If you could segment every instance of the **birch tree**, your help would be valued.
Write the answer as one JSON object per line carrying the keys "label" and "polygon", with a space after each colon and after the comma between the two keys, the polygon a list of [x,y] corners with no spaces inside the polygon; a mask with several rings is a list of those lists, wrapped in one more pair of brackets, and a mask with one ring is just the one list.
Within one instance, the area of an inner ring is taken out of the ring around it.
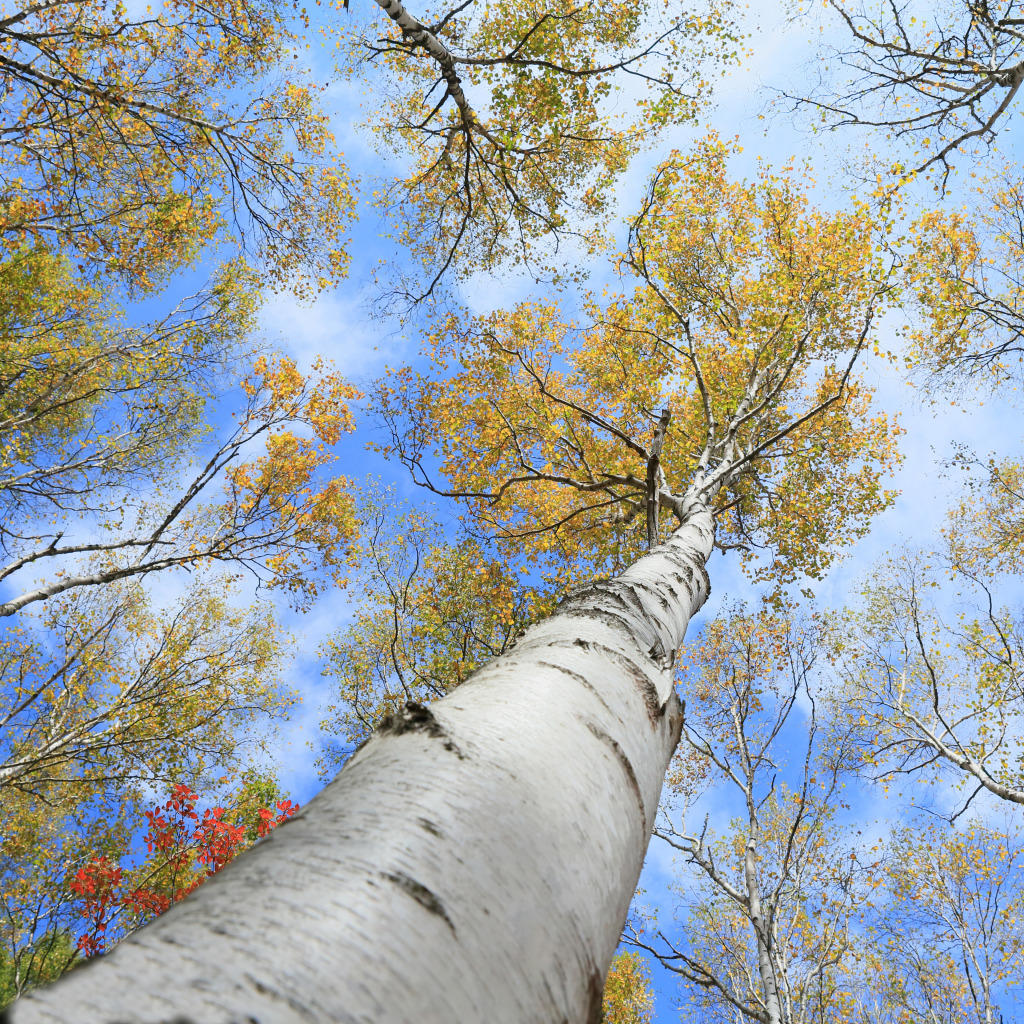
{"label": "birch tree", "polygon": [[508,650],[528,625],[551,610],[553,599],[523,582],[521,574],[476,539],[466,535],[453,544],[438,542],[444,528],[429,512],[398,508],[379,490],[360,496],[357,514],[360,525],[351,556],[360,567],[347,585],[358,607],[352,624],[330,634],[321,647],[325,674],[331,681],[331,696],[320,729],[321,754],[317,763],[325,782],[339,770],[355,745],[363,741],[385,717],[399,713],[406,702],[428,703],[445,695],[466,680],[479,666]]}
{"label": "birch tree", "polygon": [[376,0],[391,21],[382,28],[380,14],[341,37],[339,70],[347,77],[376,84],[378,98],[366,123],[383,153],[402,161],[404,168],[377,196],[404,251],[423,264],[420,273],[406,270],[407,280],[395,279],[396,268],[389,267],[386,287],[413,301],[434,293],[444,276],[459,278],[511,265],[524,266],[536,277],[565,276],[564,259],[552,261],[563,239],[588,252],[601,243],[614,183],[635,155],[670,126],[691,122],[709,101],[713,80],[738,59],[741,43],[732,3],[722,0],[689,9],[680,4],[585,0],[568,8],[542,0],[508,5],[467,2],[411,9],[398,0]]}
{"label": "birch tree", "polygon": [[914,224],[912,255],[907,264],[907,277],[922,321],[911,333],[911,360],[924,370],[925,384],[957,393],[965,391],[965,385],[1004,393],[1019,380],[1024,317],[1020,268],[1024,249],[1024,184],[1014,169],[984,176],[981,183],[968,191],[964,210],[945,212],[934,210],[923,213]]}
{"label": "birch tree", "polygon": [[[831,218],[810,209],[789,180],[765,174],[753,184],[728,181],[726,149],[714,139],[689,160],[678,158],[661,167],[617,265],[636,290],[585,302],[580,321],[567,318],[554,302],[541,300],[480,318],[453,315],[441,320],[429,339],[432,357],[455,372],[437,379],[399,369],[378,386],[376,404],[393,437],[383,451],[402,460],[422,486],[466,501],[477,523],[514,549],[525,551],[547,579],[565,584],[577,571],[621,568],[669,530],[659,511],[685,520],[689,502],[697,501],[715,512],[717,547],[736,551],[756,579],[790,582],[801,572],[816,577],[831,563],[842,530],[856,537],[891,499],[879,479],[894,457],[898,428],[883,415],[869,415],[869,393],[852,373],[881,305],[895,286],[888,269],[869,252],[874,222],[865,207]],[[817,424],[835,412],[837,433],[819,440]],[[806,411],[793,420],[776,409],[792,397]]]}
{"label": "birch tree", "polygon": [[960,794],[955,808],[948,808],[940,795],[937,805],[955,820],[978,796],[984,794],[1019,805],[1024,803],[1020,733],[1022,709],[1020,667],[1022,637],[1019,616],[998,605],[990,580],[953,569],[954,577],[965,587],[973,585],[978,604],[956,615],[942,614],[935,601],[939,576],[923,555],[905,554],[882,565],[869,585],[865,610],[836,622],[837,667],[844,689],[842,698],[859,727],[864,770],[883,781],[896,782],[905,776],[947,780]]}
{"label": "birch tree", "polygon": [[1024,74],[1024,39],[1021,6],[1016,0],[977,4],[960,0],[934,5],[883,5],[875,8],[858,0],[829,0],[827,7],[835,13],[849,45],[832,47],[826,56],[847,80],[823,82],[819,93],[799,100],[812,106],[826,123],[835,126],[857,125],[879,130],[908,145],[916,173],[937,167],[945,184],[957,152],[969,156],[982,145],[991,146],[1013,113]]}
{"label": "birch tree", "polygon": [[[829,215],[811,210],[790,181],[766,174],[754,183],[731,182],[720,146],[661,171],[621,264],[636,274],[637,291],[601,306],[559,371],[549,364],[569,328],[551,307],[524,307],[471,326],[468,338],[443,325],[439,333],[462,352],[442,386],[405,374],[380,389],[381,412],[395,424],[394,452],[422,473],[435,443],[451,490],[468,496],[470,511],[518,544],[533,530],[539,552],[590,546],[588,557],[628,561],[649,536],[636,520],[649,514],[653,547],[612,579],[593,580],[567,595],[556,611],[446,697],[428,706],[412,702],[383,722],[329,786],[288,823],[153,924],[127,939],[99,963],[13,1005],[11,1020],[231,1018],[541,1021],[594,1019],[654,822],[662,780],[683,723],[673,681],[676,650],[710,588],[706,566],[717,538],[725,545],[772,546],[778,576],[820,571],[889,499],[880,479],[895,458],[896,426],[869,409],[870,395],[853,371],[893,282],[875,250],[872,219],[864,208]],[[651,465],[656,429],[661,433],[661,460]],[[559,524],[576,521],[573,542]]]}
{"label": "birch tree", "polygon": [[[5,522],[0,532],[5,558],[0,575],[10,588],[0,612],[6,618],[58,594],[169,569],[216,562],[246,565],[297,594],[303,590],[302,570],[319,551],[323,567],[338,566],[349,531],[349,504],[340,481],[324,482],[317,477],[334,459],[323,445],[333,446],[352,425],[347,403],[356,392],[338,376],[326,372],[309,384],[292,362],[241,348],[253,326],[254,304],[246,274],[229,270],[204,294],[149,327],[123,331],[112,321],[117,313],[92,289],[75,284],[61,259],[43,255],[7,265],[13,288],[2,299],[5,349],[0,370],[0,500]],[[241,402],[234,428],[209,445],[202,415],[219,390],[235,385]]]}
{"label": "birch tree", "polygon": [[95,0],[80,4],[26,2],[9,4],[0,18],[0,64],[5,82],[0,108],[3,130],[0,145],[0,244],[8,256],[26,246],[72,253],[87,272],[103,271],[139,290],[152,289],[214,239],[243,245],[279,285],[303,277],[314,290],[341,277],[347,265],[345,234],[353,203],[347,173],[338,159],[315,88],[296,61],[304,14],[290,2],[165,3],[151,11]]}
{"label": "birch tree", "polygon": [[[656,834],[681,854],[690,883],[679,886],[683,924],[678,936],[659,923],[653,929],[633,924],[630,941],[654,955],[680,982],[689,1010],[703,1020],[745,1020],[773,1024],[849,1019],[855,996],[848,981],[858,958],[859,919],[874,889],[871,866],[859,860],[853,831],[841,826],[844,737],[819,720],[818,702],[810,678],[823,649],[815,627],[795,625],[779,614],[734,612],[707,625],[699,642],[684,649],[694,665],[687,678],[687,712],[680,748],[669,774],[670,803]],[[739,812],[721,832],[696,812],[701,803],[739,807]],[[792,785],[782,782],[779,775],[790,775]]]}
{"label": "birch tree", "polygon": [[952,1024],[993,1024],[1014,1018],[1019,1008],[1019,989],[1024,977],[1021,965],[1024,935],[1020,890],[1022,851],[1017,830],[972,822],[956,833],[935,827],[898,830],[889,844],[873,926],[873,947],[866,960],[868,989],[879,994],[874,1011],[865,1006],[865,1021],[948,1022]]}

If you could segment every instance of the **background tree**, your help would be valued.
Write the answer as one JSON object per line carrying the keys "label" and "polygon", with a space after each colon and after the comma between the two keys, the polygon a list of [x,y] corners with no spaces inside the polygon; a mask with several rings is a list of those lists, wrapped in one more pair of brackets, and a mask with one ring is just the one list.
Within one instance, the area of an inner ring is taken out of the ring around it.
{"label": "background tree", "polygon": [[271,807],[259,807],[261,794],[278,795],[273,779],[247,775],[239,792],[231,795],[232,808],[208,807],[200,815],[197,809],[199,796],[183,783],[173,786],[169,799],[144,813],[148,827],[144,841],[148,855],[129,872],[105,855],[94,859],[79,868],[67,886],[74,895],[74,908],[85,927],[76,944],[77,951],[88,958],[102,953],[119,938],[162,913],[224,868],[240,852],[290,818],[300,808],[289,799],[275,799]]}
{"label": "background tree", "polygon": [[73,786],[56,782],[41,787],[42,796],[9,787],[2,792],[3,832],[0,841],[0,898],[2,957],[6,979],[5,1003],[37,984],[55,979],[77,960],[75,896],[69,884],[77,869],[98,856],[121,857],[131,841],[132,825],[141,811],[142,800],[140,792],[105,786],[103,780],[95,778]]}
{"label": "background tree", "polygon": [[321,649],[326,664],[324,672],[332,681],[332,697],[321,725],[322,753],[318,762],[323,778],[332,777],[351,753],[385,717],[399,715],[407,702],[428,703],[443,696],[468,678],[478,667],[510,648],[526,626],[549,610],[553,601],[522,582],[521,575],[468,535],[454,544],[438,542],[443,527],[428,513],[392,507],[387,495],[372,491],[362,497],[359,510],[360,526],[352,557],[362,567],[351,587],[358,605],[353,623],[328,636]]}
{"label": "background tree", "polygon": [[72,252],[79,263],[111,273],[137,288],[149,288],[189,261],[224,228],[260,257],[270,278],[284,284],[306,274],[314,288],[338,279],[346,267],[345,231],[353,203],[346,173],[333,151],[332,140],[314,88],[297,63],[305,12],[291,2],[165,3],[152,12],[92,1],[84,3],[15,3],[0,19],[0,60],[5,84],[0,109],[0,238],[9,257],[34,246]]}
{"label": "background tree", "polygon": [[372,67],[380,96],[367,123],[384,153],[399,157],[408,166],[377,198],[393,224],[403,248],[424,264],[424,276],[386,284],[411,299],[430,294],[450,268],[457,277],[495,270],[514,261],[540,277],[557,273],[548,261],[564,236],[574,236],[591,252],[608,218],[612,185],[640,149],[651,144],[667,127],[692,121],[709,100],[711,80],[738,57],[739,33],[731,4],[715,2],[693,10],[647,2],[578,3],[569,9],[540,0],[514,6],[479,4],[474,0],[411,12],[398,0],[377,0],[393,22],[382,31],[379,15],[342,38],[340,71],[363,81]]}
{"label": "background tree", "polygon": [[[1019,804],[1022,795],[1019,759],[1021,696],[1019,673],[1020,623],[1017,609],[1003,606],[1009,579],[1019,566],[1021,503],[1019,459],[978,456],[961,444],[948,464],[964,485],[949,514],[941,541],[932,549],[898,551],[875,569],[867,583],[864,608],[835,622],[837,665],[851,714],[858,720],[868,771],[890,782],[907,773],[950,781],[962,795],[958,809],[945,807],[941,792],[935,797],[943,810],[954,816],[982,792]],[[908,362],[931,400],[949,396],[960,402],[1013,389],[1020,373],[1020,321],[1021,191],[1015,177],[1008,176],[979,185],[961,211],[926,211],[913,223],[905,273],[918,321],[909,332]],[[957,588],[957,607],[951,609],[949,582]]]}
{"label": "background tree", "polygon": [[[843,809],[841,735],[833,735],[818,719],[818,699],[810,677],[822,649],[816,625],[799,626],[776,614],[733,612],[706,625],[698,642],[688,646],[687,711],[680,747],[668,779],[673,801],[657,834],[682,854],[694,885],[681,890],[682,938],[672,938],[661,925],[650,937],[642,922],[633,927],[631,941],[652,954],[680,980],[689,1011],[701,1020],[747,1020],[772,1024],[848,1020],[855,995],[848,980],[858,955],[858,920],[874,887],[870,868],[859,861],[854,835],[835,820]],[[690,820],[692,810],[708,795],[715,801],[743,808],[718,835],[706,815],[702,825]]]}
{"label": "background tree", "polygon": [[865,1013],[867,1021],[933,1022],[938,1020],[952,1024],[990,1024],[1014,1018],[1019,1003],[1015,991],[1024,979],[1021,957],[1024,946],[1020,896],[1021,850],[1016,828],[998,829],[975,821],[956,833],[935,825],[922,829],[900,829],[891,839],[882,876],[883,885],[873,920],[873,946],[867,958],[869,987],[880,995],[875,1005],[888,1015]]}
{"label": "background tree", "polygon": [[[97,850],[119,858],[127,838],[121,823],[146,787],[227,782],[260,755],[257,741],[292,702],[277,676],[286,638],[265,607],[231,607],[235,584],[219,567],[252,574],[266,586],[282,588],[300,605],[345,573],[347,544],[354,527],[344,480],[328,476],[337,457],[331,450],[352,423],[346,402],[356,393],[334,374],[309,383],[291,363],[244,349],[254,310],[245,274],[228,272],[210,292],[144,331],[114,326],[99,288],[74,282],[64,259],[37,252],[5,265],[14,288],[4,293],[0,463],[4,597],[0,611],[7,624],[0,639],[0,808],[12,864],[32,848],[26,871],[4,871],[5,939],[16,962],[45,936],[51,908],[62,906],[66,866]],[[174,567],[192,572],[193,581],[180,603],[152,609],[144,582]],[[239,414],[229,430],[216,437],[205,419],[219,388],[238,382]],[[248,359],[250,372],[239,381],[238,364]],[[42,870],[36,858],[45,854],[53,863]],[[92,820],[111,824],[98,834]]]}
{"label": "background tree", "polygon": [[1024,77],[1024,38],[1021,5],[1014,0],[978,4],[956,0],[936,6],[886,5],[875,8],[859,1],[829,0],[828,7],[837,14],[848,35],[850,45],[832,48],[827,55],[848,79],[840,83],[825,81],[817,94],[799,101],[813,106],[825,122],[836,126],[864,125],[909,143],[917,173],[936,165],[943,170],[942,181],[946,183],[955,152],[969,154],[979,143],[992,144],[1014,103]]}
{"label": "background tree", "polygon": [[601,1024],[651,1024],[654,1001],[650,988],[650,972],[643,958],[635,952],[628,951],[619,954],[613,959],[607,978],[601,1012]]}
{"label": "background tree", "polygon": [[[343,242],[353,197],[308,83],[289,73],[282,47],[298,39],[290,5],[165,6],[155,13],[132,14],[122,5],[56,3],[9,9],[0,20],[0,60],[5,84],[0,106],[0,576],[4,584],[0,716],[0,817],[3,823],[3,943],[17,987],[57,971],[68,867],[90,856],[121,857],[131,837],[125,823],[149,786],[226,784],[259,755],[259,741],[293,701],[278,679],[284,635],[264,607],[232,607],[235,581],[208,571],[219,565],[289,591],[299,604],[341,575],[352,524],[344,480],[329,478],[355,391],[337,376],[317,369],[309,380],[254,342],[258,277],[237,258],[212,269],[207,286],[185,298],[171,276],[212,255],[242,250],[260,266],[260,281],[308,293],[338,278],[348,264]],[[147,577],[174,568],[197,574],[183,601],[153,608]],[[225,431],[212,426],[233,405],[237,418]],[[147,296],[146,312],[130,307]]]}
{"label": "background tree", "polygon": [[[202,315],[159,323],[134,349],[126,340],[61,304],[62,296],[47,291],[43,316],[21,321],[15,308],[6,338],[3,373],[4,439],[0,454],[0,491],[8,524],[0,536],[8,557],[0,575],[10,585],[51,565],[51,579],[42,585],[28,585],[0,605],[0,615],[9,616],[34,603],[78,587],[93,586],[169,568],[215,562],[241,564],[263,573],[267,581],[298,594],[313,585],[301,576],[315,554],[328,569],[339,566],[351,519],[342,484],[317,478],[335,459],[329,450],[353,424],[346,404],[356,392],[335,374],[324,374],[310,386],[291,362],[250,353],[250,370],[240,381],[240,406],[233,429],[206,445],[203,411],[218,389],[230,386],[231,374],[216,372],[218,363],[239,358],[240,343],[252,325],[253,306],[236,277],[226,276],[195,305]],[[28,308],[33,311],[47,284],[35,280]],[[88,569],[76,568],[87,555],[95,559]],[[248,455],[262,441],[264,453]]]}
{"label": "background tree", "polygon": [[264,744],[295,698],[279,681],[287,638],[265,608],[234,608],[221,580],[197,580],[176,607],[155,609],[138,583],[69,592],[46,603],[44,615],[6,630],[0,657],[0,892],[0,936],[14,987],[9,998],[38,982],[52,979],[74,961],[64,942],[74,901],[67,872],[99,856],[115,864],[127,854],[145,795],[187,777],[193,785],[222,788],[265,756]]}
{"label": "background tree", "polygon": [[57,598],[48,604],[41,622],[8,632],[0,656],[0,677],[3,681],[0,744],[0,791],[10,787],[42,796],[49,786],[102,780],[108,785],[158,786],[182,777],[209,782],[211,775],[241,770],[257,744],[240,739],[260,735],[260,721],[281,717],[294,699],[279,677],[287,637],[265,608],[234,608],[219,579],[214,586],[198,580],[174,607],[156,610],[139,585],[124,585]]}
{"label": "background tree", "polygon": [[953,577],[963,586],[974,585],[979,603],[947,620],[935,603],[942,569],[930,567],[923,557],[908,554],[883,564],[870,584],[865,609],[835,622],[836,667],[844,689],[842,698],[857,726],[865,771],[890,782],[906,775],[948,780],[960,794],[959,809],[946,812],[956,818],[981,793],[1015,804],[1024,803],[1024,782],[1020,747],[1021,685],[1019,664],[1021,640],[1018,618],[996,605],[991,580],[952,566]]}
{"label": "background tree", "polygon": [[22,947],[14,957],[9,959],[6,950],[0,953],[0,1007],[6,1006],[22,992],[37,985],[50,983],[58,978],[75,959],[75,953],[69,936],[62,932],[53,932],[42,937],[27,947]]}
{"label": "background tree", "polygon": [[959,211],[928,210],[914,221],[906,273],[920,319],[911,334],[910,360],[924,370],[924,383],[930,388],[970,394],[969,386],[1002,392],[1019,381],[1024,321],[1020,267],[1024,252],[1024,185],[1012,168],[982,177],[982,183],[967,192],[965,208]]}

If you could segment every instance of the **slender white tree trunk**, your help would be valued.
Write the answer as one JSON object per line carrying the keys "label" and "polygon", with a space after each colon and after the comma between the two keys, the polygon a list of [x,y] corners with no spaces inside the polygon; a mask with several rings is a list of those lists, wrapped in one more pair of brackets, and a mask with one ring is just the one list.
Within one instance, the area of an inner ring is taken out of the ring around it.
{"label": "slender white tree trunk", "polygon": [[758,953],[758,967],[764,990],[766,1013],[769,1024],[782,1024],[781,1003],[769,946],[770,933],[761,908],[759,888],[756,872],[756,840],[752,836],[746,845],[744,866],[750,919],[754,929]]}
{"label": "slender white tree trunk", "polygon": [[679,736],[683,715],[672,685],[674,655],[709,590],[705,565],[714,541],[711,514],[699,508],[670,539],[617,578],[573,594],[550,618],[532,627],[511,652],[489,664],[451,695],[427,708],[413,705],[366,741],[333,782],[295,817],[154,923],[55,985],[26,995],[9,1010],[12,1024],[59,1022],[66,1024],[241,1024],[343,1024],[589,1024],[599,1019],[603,982],[637,881],[655,818],[664,773]]}

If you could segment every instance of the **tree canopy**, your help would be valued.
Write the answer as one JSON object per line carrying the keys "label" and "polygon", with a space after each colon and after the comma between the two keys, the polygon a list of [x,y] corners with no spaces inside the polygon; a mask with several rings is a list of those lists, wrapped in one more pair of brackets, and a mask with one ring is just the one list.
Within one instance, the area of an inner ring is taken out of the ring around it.
{"label": "tree canopy", "polygon": [[[766,138],[752,161],[733,136],[736,86],[759,36],[732,3],[454,3],[415,8],[395,0],[122,3],[54,0],[0,11],[0,1006],[19,995],[13,1020],[66,1019],[84,1004],[125,1011],[256,1017],[285,1004],[307,1019],[562,1019],[646,1024],[666,1018],[666,977],[689,1019],[770,1024],[991,1022],[1012,1017],[1022,977],[1020,806],[1024,803],[1019,572],[1024,469],[1008,414],[928,460],[920,410],[1013,410],[1020,374],[1024,198],[1010,126],[1024,72],[1017,5],[870,8],[829,0],[807,87],[787,90],[834,142],[853,125],[884,141],[840,187]],[[262,333],[269,302],[286,310],[296,335],[323,292],[353,296],[370,278],[390,303],[366,308],[384,355],[359,377],[331,362],[359,344],[354,317],[330,324],[321,356]],[[317,702],[297,794],[279,782],[285,730],[301,699]],[[661,856],[626,917],[651,833],[679,869],[670,898]],[[392,483],[357,483],[369,465]],[[312,771],[330,785],[311,803]]]}

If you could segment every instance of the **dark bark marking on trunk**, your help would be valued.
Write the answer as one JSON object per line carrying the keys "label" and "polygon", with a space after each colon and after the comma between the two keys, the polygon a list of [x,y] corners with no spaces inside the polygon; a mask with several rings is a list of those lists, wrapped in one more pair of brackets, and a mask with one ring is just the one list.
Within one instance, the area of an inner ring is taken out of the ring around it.
{"label": "dark bark marking on trunk", "polygon": [[420,817],[417,820],[421,827],[437,838],[444,838],[444,834],[440,827],[433,822],[425,818]]}
{"label": "dark bark marking on trunk", "polygon": [[585,722],[589,731],[603,743],[610,747],[618,761],[622,766],[627,776],[631,789],[634,793],[643,824],[645,836],[650,831],[647,820],[646,808],[636,774],[632,764],[620,745],[614,738],[591,722]]}
{"label": "dark bark marking on trunk", "polygon": [[[284,995],[277,990],[266,985],[257,978],[250,974],[245,974],[245,980],[262,996],[268,997],[286,1005],[305,1019],[316,1024],[320,1016],[306,1005],[289,996]],[[258,1018],[248,1017],[245,1024],[260,1024]]]}
{"label": "dark bark marking on trunk", "polygon": [[639,688],[648,712],[652,725],[656,725],[665,712],[665,707],[661,704],[656,687],[641,667],[631,659],[617,651],[602,644],[595,642],[588,643],[578,640],[574,643],[599,651],[602,656],[611,660],[624,669],[633,680]]}
{"label": "dark bark marking on trunk", "polygon": [[432,737],[442,739],[445,749],[455,753],[460,760],[466,758],[427,706],[414,702],[407,702],[403,710],[396,714],[384,716],[377,729],[379,735],[401,735],[408,732],[421,731]]}
{"label": "dark bark marking on trunk", "polygon": [[548,661],[538,660],[536,664],[553,669],[568,676],[592,693],[606,710],[611,713],[611,709],[601,695],[585,676],[569,668]]}
{"label": "dark bark marking on trunk", "polygon": [[428,911],[439,916],[447,923],[453,934],[457,935],[455,927],[439,899],[428,888],[402,872],[382,873],[382,877],[394,883]]}
{"label": "dark bark marking on trunk", "polygon": [[670,670],[674,667],[675,659],[675,651],[667,651],[660,640],[656,640],[648,652],[648,656],[660,666],[664,670]]}
{"label": "dark bark marking on trunk", "polygon": [[586,1024],[600,1024],[603,1020],[603,999],[605,980],[602,972],[595,967],[591,972],[588,979],[588,1006]]}
{"label": "dark bark marking on trunk", "polygon": [[644,615],[643,604],[636,595],[634,585],[625,586],[614,579],[599,588],[595,588],[597,592],[610,598],[617,604],[637,614]]}
{"label": "dark bark marking on trunk", "polygon": [[602,585],[609,582],[609,577],[601,577],[569,589],[558,603],[557,608],[560,610],[570,603],[574,603],[586,598],[602,589]]}
{"label": "dark bark marking on trunk", "polygon": [[696,575],[700,574],[702,587],[706,598],[711,592],[710,580],[705,563],[695,565],[691,558],[682,552],[675,550],[665,550],[664,557],[677,566],[680,577],[688,589],[692,583]]}
{"label": "dark bark marking on trunk", "polygon": [[625,631],[632,634],[632,630],[628,621],[623,615],[607,609],[587,606],[579,608],[573,608],[560,613],[564,618],[581,619],[591,621],[602,622],[613,628]]}
{"label": "dark bark marking on trunk", "polygon": [[[548,1006],[553,1010],[559,1001],[555,995],[548,980],[545,978],[543,979],[544,989],[546,994]],[[552,1017],[551,1024],[571,1024],[568,1018],[562,1015],[558,1018]]]}
{"label": "dark bark marking on trunk", "polygon": [[666,707],[672,731],[672,747],[674,751],[681,737],[682,730],[685,723],[685,701],[681,700],[674,686]]}

